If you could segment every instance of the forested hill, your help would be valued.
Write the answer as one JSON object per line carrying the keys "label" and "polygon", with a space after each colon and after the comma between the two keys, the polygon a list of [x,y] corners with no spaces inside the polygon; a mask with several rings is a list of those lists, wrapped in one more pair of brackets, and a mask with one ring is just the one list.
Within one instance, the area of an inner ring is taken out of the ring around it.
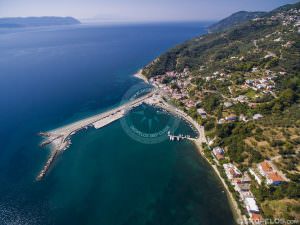
{"label": "forested hill", "polygon": [[264,12],[253,12],[241,11],[236,13],[235,13],[228,17],[212,25],[208,28],[209,32],[220,32],[225,30],[229,28],[233,28],[233,27],[249,21],[256,18],[263,16],[266,13]]}
{"label": "forested hill", "polygon": [[8,28],[29,27],[46,26],[61,25],[69,25],[80,24],[80,21],[72,17],[11,17],[9,18],[0,18],[0,28]]}
{"label": "forested hill", "polygon": [[[222,68],[235,71],[251,70],[253,66],[265,66],[265,64],[271,64],[271,60],[276,61],[276,68],[284,67],[288,71],[292,70],[295,71],[299,70],[298,58],[291,56],[299,50],[299,35],[298,31],[299,23],[289,21],[290,4],[289,7],[281,7],[268,14],[268,16],[252,20],[235,28],[219,33],[213,33],[198,37],[184,43],[175,47],[159,57],[153,62],[144,68],[143,73],[147,78],[157,75],[162,75],[169,71],[182,71],[186,67],[192,70],[198,70],[202,66],[215,69]],[[281,52],[286,55],[285,58],[281,57],[262,59],[269,50],[280,56]],[[229,57],[236,57],[239,56],[244,56],[245,60],[239,63],[228,62]],[[286,48],[282,49],[282,45],[285,40],[293,43],[290,48]],[[293,4],[293,9],[299,9],[300,3]],[[261,47],[259,51],[255,51],[258,40]],[[274,41],[275,37],[280,38],[280,41]]]}

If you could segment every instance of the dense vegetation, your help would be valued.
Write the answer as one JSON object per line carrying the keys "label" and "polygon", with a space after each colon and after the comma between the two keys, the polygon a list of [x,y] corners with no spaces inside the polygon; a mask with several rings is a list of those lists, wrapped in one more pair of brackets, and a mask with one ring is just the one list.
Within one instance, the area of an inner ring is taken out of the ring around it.
{"label": "dense vegetation", "polygon": [[226,18],[222,20],[217,23],[210,26],[209,29],[210,32],[218,32],[225,31],[223,30],[234,28],[232,27],[237,26],[244,22],[248,22],[248,21],[258,17],[264,16],[265,12],[255,12],[239,11],[241,12],[237,12]]}

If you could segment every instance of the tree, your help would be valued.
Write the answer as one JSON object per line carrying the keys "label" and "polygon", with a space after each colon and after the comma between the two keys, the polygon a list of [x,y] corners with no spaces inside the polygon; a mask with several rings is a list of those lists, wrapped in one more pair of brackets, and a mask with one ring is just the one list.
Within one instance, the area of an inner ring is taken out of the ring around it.
{"label": "tree", "polygon": [[206,111],[211,112],[213,112],[217,107],[220,103],[220,97],[218,95],[212,94],[207,96],[206,96],[203,102],[203,107],[204,107]]}

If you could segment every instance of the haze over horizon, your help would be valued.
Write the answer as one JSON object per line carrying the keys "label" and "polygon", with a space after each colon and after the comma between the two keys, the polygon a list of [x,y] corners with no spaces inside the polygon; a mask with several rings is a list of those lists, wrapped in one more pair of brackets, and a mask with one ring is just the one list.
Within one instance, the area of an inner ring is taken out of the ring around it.
{"label": "haze over horizon", "polygon": [[54,0],[50,1],[26,0],[1,0],[0,5],[0,17],[15,17],[38,16],[71,16],[84,21],[122,22],[173,21],[201,21],[217,20],[226,17],[235,12],[243,10],[250,11],[269,11],[284,4],[295,3],[299,1],[295,0],[229,0],[225,1],[221,0],[154,0],[150,1],[144,0],[127,0],[125,3],[124,0],[112,0],[108,2],[103,0]]}

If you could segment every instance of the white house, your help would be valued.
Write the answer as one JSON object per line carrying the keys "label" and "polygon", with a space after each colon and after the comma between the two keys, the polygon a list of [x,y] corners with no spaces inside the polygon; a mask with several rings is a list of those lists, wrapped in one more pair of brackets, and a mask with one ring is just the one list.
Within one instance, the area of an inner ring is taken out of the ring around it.
{"label": "white house", "polygon": [[248,197],[244,199],[244,201],[246,208],[249,213],[249,214],[254,213],[259,213],[259,209],[254,198],[252,197]]}
{"label": "white house", "polygon": [[197,108],[197,112],[202,118],[206,118],[207,116],[207,114],[203,108],[199,108],[198,110]]}
{"label": "white house", "polygon": [[264,117],[260,114],[256,114],[253,116],[253,120],[257,120],[261,118],[262,118]]}

